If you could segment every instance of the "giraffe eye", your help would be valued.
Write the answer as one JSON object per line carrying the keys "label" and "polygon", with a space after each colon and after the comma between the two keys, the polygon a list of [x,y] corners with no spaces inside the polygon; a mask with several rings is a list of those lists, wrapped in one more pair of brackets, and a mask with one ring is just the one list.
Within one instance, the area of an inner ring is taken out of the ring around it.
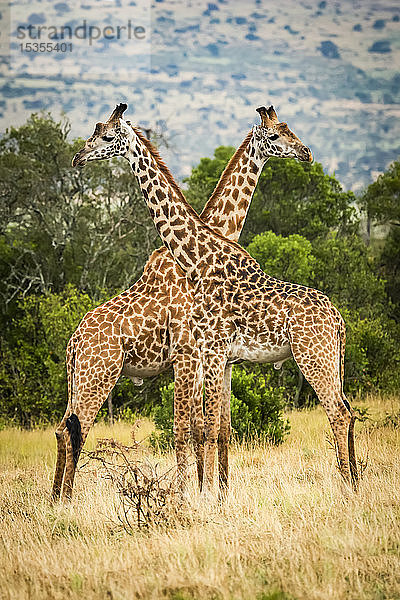
{"label": "giraffe eye", "polygon": [[268,137],[270,138],[267,138],[271,141],[274,141],[278,139],[279,137],[279,135],[278,134],[274,134]]}
{"label": "giraffe eye", "polygon": [[106,135],[102,136],[102,139],[107,142],[111,142],[114,138],[114,136],[111,136]]}

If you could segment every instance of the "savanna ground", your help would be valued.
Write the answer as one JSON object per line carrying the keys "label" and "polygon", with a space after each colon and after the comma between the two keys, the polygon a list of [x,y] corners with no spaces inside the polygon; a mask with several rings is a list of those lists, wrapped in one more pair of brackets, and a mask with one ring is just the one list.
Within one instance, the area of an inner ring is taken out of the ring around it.
{"label": "savanna ground", "polygon": [[[371,418],[357,425],[357,454],[368,461],[358,495],[343,489],[335,464],[334,453],[327,439],[329,428],[322,409],[290,413],[291,433],[281,447],[232,445],[231,454],[231,491],[224,505],[200,497],[193,484],[188,497],[189,514],[166,527],[160,526],[127,532],[117,524],[119,501],[111,483],[86,467],[78,472],[74,498],[70,505],[50,505],[49,498],[55,455],[55,441],[52,429],[29,431],[6,429],[0,432],[0,506],[1,516],[0,597],[14,599],[73,598],[129,599],[133,598],[204,599],[308,600],[313,599],[400,599],[400,500],[399,419],[385,419],[387,413],[399,415],[398,399],[368,398],[364,403],[356,402],[362,409],[368,406]],[[97,438],[111,437],[130,444],[132,426],[122,423],[109,427],[101,423],[92,430],[87,446],[93,448]],[[155,456],[161,473],[173,464],[173,455]],[[137,437],[146,437],[153,425],[143,420]]]}

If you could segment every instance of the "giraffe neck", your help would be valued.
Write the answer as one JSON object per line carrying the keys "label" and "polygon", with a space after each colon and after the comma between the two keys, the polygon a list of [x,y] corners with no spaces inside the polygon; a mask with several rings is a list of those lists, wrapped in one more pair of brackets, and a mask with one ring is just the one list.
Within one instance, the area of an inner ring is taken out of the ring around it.
{"label": "giraffe neck", "polygon": [[190,278],[197,279],[201,274],[201,270],[208,256],[211,260],[219,249],[224,247],[226,243],[222,237],[205,224],[186,200],[166,166],[162,161],[157,151],[138,129],[134,128],[129,148],[125,156],[128,160],[141,188],[143,195],[156,228],[164,244],[171,253],[176,261]]}
{"label": "giraffe neck", "polygon": [[204,207],[201,217],[208,225],[230,240],[237,241],[243,228],[250,203],[263,167],[268,157],[260,158],[257,151],[253,131],[251,130],[226,167],[212,195]]}

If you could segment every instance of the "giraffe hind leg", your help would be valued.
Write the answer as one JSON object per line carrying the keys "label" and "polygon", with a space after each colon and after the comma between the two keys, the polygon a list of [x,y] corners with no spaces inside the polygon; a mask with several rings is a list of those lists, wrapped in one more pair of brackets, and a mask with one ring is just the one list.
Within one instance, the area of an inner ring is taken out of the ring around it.
{"label": "giraffe hind leg", "polygon": [[357,471],[354,444],[354,418],[349,403],[343,394],[338,367],[338,359],[335,346],[330,347],[328,341],[321,353],[321,347],[315,348],[309,341],[307,346],[296,341],[292,346],[292,352],[295,359],[304,376],[315,391],[327,415],[334,436],[339,470],[346,483],[356,489]]}
{"label": "giraffe hind leg", "polygon": [[52,501],[56,501],[60,498],[64,475],[66,462],[66,422],[70,412],[69,406],[67,409],[62,420],[57,428],[55,432],[57,447],[57,456],[52,490],[51,495]]}
{"label": "giraffe hind leg", "polygon": [[111,386],[105,386],[101,394],[95,399],[92,394],[82,393],[75,407],[75,412],[71,414],[66,423],[66,463],[62,494],[63,499],[67,500],[71,500],[75,475],[78,462],[81,451],[99,410],[114,386],[114,382]]}
{"label": "giraffe hind leg", "polygon": [[64,431],[57,431],[55,432],[57,444],[57,455],[55,471],[51,497],[53,501],[57,501],[60,497],[65,468],[66,460],[66,444],[64,435]]}
{"label": "giraffe hind leg", "polygon": [[355,463],[353,418],[344,403],[340,393],[334,390],[330,393],[325,393],[317,388],[319,386],[313,386],[323,407],[328,417],[334,437],[337,458],[339,470],[345,482],[350,485],[355,489],[354,480],[354,475],[357,469]]}
{"label": "giraffe hind leg", "polygon": [[350,467],[350,472],[351,476],[352,484],[354,491],[358,490],[359,477],[358,472],[356,455],[355,450],[354,430],[356,418],[353,414],[349,427],[348,436],[348,444]]}
{"label": "giraffe hind leg", "polygon": [[348,430],[348,447],[350,470],[351,480],[353,489],[357,491],[358,487],[359,475],[358,477],[357,461],[355,451],[355,446],[354,431],[356,419],[354,412],[351,407],[346,397],[342,391],[342,400],[347,409],[351,415],[351,419]]}
{"label": "giraffe hind leg", "polygon": [[90,370],[84,360],[80,361],[78,356],[76,363],[76,392],[73,412],[66,420],[66,463],[62,494],[63,498],[69,500],[72,496],[72,492],[76,468],[80,453],[99,410],[116,383],[122,370],[122,353],[118,347],[119,356],[114,356],[112,361],[106,366],[100,355],[95,357],[89,365],[93,368],[98,362],[99,374],[96,379],[90,379],[85,376],[81,376],[81,373],[85,373]]}

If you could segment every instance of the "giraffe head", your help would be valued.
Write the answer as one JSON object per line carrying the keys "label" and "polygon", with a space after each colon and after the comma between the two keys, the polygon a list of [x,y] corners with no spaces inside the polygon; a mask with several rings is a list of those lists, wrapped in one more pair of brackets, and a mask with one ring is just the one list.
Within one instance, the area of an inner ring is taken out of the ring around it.
{"label": "giraffe head", "polygon": [[127,104],[118,104],[106,123],[97,123],[93,134],[87,140],[84,147],[73,157],[72,166],[83,167],[89,161],[95,160],[108,159],[114,156],[124,156],[127,152],[134,134],[130,126],[122,119],[122,115],[127,108]]}
{"label": "giraffe head", "polygon": [[298,159],[305,162],[312,162],[313,158],[310,149],[302,143],[300,139],[290,130],[287,124],[279,121],[273,106],[268,107],[270,108],[262,107],[256,109],[261,118],[261,124],[254,127],[254,133],[257,143],[259,158],[268,158],[272,156],[279,157],[290,157]]}

